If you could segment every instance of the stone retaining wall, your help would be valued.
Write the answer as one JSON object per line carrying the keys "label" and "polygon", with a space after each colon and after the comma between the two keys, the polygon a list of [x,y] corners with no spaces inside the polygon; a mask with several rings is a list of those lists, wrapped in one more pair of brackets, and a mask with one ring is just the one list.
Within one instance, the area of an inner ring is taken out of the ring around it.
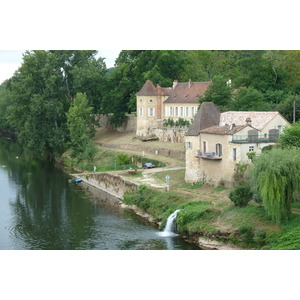
{"label": "stone retaining wall", "polygon": [[149,128],[149,135],[151,135],[153,134],[159,138],[159,141],[165,142],[176,143],[184,143],[185,135],[188,130],[188,128],[184,127],[179,128],[163,127],[164,128],[152,127],[154,128]]}
{"label": "stone retaining wall", "polygon": [[83,181],[91,185],[104,191],[117,198],[122,200],[124,195],[126,192],[130,192],[136,189],[137,189],[138,185],[132,182],[126,180],[120,176],[119,175],[115,175],[108,173],[89,173],[87,174],[77,174],[76,177],[80,177]]}
{"label": "stone retaining wall", "polygon": [[159,160],[159,156],[171,157],[172,158],[181,160],[185,160],[185,152],[180,150],[174,150],[163,148],[161,148],[157,147],[157,148],[134,144],[103,144],[102,146],[110,148],[114,148],[127,150],[131,150],[141,152],[141,156],[143,151],[156,155],[157,155],[157,159]]}
{"label": "stone retaining wall", "polygon": [[136,132],[137,125],[137,117],[135,116],[125,116],[125,120],[123,124],[119,127],[116,128],[111,124],[110,120],[111,116],[101,115],[96,115],[96,119],[100,127],[104,127],[114,129],[119,132]]}

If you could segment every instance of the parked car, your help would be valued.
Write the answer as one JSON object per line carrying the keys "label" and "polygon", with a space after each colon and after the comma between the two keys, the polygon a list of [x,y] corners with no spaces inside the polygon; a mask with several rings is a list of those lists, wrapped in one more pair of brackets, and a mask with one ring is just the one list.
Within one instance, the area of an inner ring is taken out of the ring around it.
{"label": "parked car", "polygon": [[144,163],[143,165],[143,169],[155,168],[154,167],[156,166],[151,163]]}

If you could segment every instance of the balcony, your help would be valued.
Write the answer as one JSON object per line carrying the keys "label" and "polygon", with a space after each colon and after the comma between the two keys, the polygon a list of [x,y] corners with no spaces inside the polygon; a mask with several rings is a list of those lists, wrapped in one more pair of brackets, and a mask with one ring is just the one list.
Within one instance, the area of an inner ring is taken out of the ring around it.
{"label": "balcony", "polygon": [[222,156],[217,155],[215,152],[207,153],[208,152],[203,153],[199,151],[198,151],[196,155],[196,158],[200,158],[210,160],[222,160]]}
{"label": "balcony", "polygon": [[233,135],[232,138],[232,143],[261,143],[276,142],[278,138],[278,134],[271,134],[267,135]]}

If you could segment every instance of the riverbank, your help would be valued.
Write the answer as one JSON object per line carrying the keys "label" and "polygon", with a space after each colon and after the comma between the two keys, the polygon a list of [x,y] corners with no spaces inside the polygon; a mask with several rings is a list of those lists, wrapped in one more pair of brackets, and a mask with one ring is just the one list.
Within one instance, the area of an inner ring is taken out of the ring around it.
{"label": "riverbank", "polygon": [[[252,200],[246,208],[235,207],[228,197],[229,189],[222,186],[216,188],[211,186],[199,184],[189,184],[184,182],[184,161],[172,157],[153,155],[153,151],[143,150],[142,155],[144,159],[159,159],[165,165],[164,167],[145,170],[138,165],[136,174],[128,174],[128,168],[116,170],[112,168],[107,171],[97,172],[99,168],[107,164],[104,156],[113,157],[115,162],[120,153],[132,157],[141,153],[132,150],[118,149],[118,143],[123,145],[127,143],[142,143],[134,140],[132,134],[124,134],[101,131],[96,134],[95,142],[100,152],[95,161],[97,168],[96,172],[91,172],[92,166],[85,168],[81,168],[81,172],[74,176],[80,176],[86,184],[91,184],[118,197],[120,206],[134,211],[162,229],[167,218],[170,214],[181,207],[185,207],[183,212],[179,214],[179,224],[178,228],[183,238],[197,244],[204,249],[268,249],[269,237],[281,231],[280,227],[266,218],[263,208]],[[155,149],[159,146],[165,149],[173,147],[173,143],[149,142],[144,149],[150,148]],[[166,176],[170,177],[169,192],[166,186]],[[158,193],[151,201],[148,197],[153,192]],[[132,187],[127,194],[124,182]],[[112,149],[107,147],[111,144],[117,145]],[[145,186],[147,188],[143,193],[139,190]],[[130,195],[126,202],[123,195]],[[176,145],[178,150],[183,145]],[[70,166],[76,167],[76,163]],[[104,181],[101,179],[107,177]]]}

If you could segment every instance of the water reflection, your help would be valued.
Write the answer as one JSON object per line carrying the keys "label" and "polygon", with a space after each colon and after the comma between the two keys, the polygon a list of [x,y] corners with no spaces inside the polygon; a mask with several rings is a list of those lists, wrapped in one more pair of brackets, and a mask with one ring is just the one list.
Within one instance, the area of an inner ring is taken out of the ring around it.
{"label": "water reflection", "polygon": [[0,191],[0,249],[92,249],[122,250],[129,249],[133,250],[156,249],[196,249],[177,237],[167,238],[159,236],[156,229],[130,211],[123,210],[118,206],[112,205],[108,195],[97,190],[87,192],[82,186],[68,183],[69,176],[48,162],[37,160],[14,144],[0,142],[0,178],[2,185]]}

